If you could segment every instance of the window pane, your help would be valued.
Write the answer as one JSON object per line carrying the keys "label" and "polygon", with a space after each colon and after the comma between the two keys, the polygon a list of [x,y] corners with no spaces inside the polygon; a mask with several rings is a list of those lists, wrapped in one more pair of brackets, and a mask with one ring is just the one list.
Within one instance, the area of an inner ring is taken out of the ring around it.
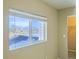
{"label": "window pane", "polygon": [[10,51],[12,49],[20,48],[27,45],[30,41],[29,40],[29,19],[27,18],[25,18],[13,16],[10,15],[9,18],[9,47]]}
{"label": "window pane", "polygon": [[16,33],[15,31],[16,37],[15,39],[16,43],[16,48],[19,47],[26,45],[28,42],[29,44],[29,19],[25,18],[17,17],[15,17],[15,21]]}
{"label": "window pane", "polygon": [[44,26],[43,21],[37,20],[33,19],[35,20],[32,20],[32,41],[35,41],[33,42],[40,40],[44,40]]}
{"label": "window pane", "polygon": [[[14,16],[13,15],[9,15],[9,49],[14,48],[12,47],[16,47],[15,46],[14,42],[15,43],[13,40],[15,37],[15,27],[14,20]],[[14,45],[13,46],[13,44],[14,44]]]}

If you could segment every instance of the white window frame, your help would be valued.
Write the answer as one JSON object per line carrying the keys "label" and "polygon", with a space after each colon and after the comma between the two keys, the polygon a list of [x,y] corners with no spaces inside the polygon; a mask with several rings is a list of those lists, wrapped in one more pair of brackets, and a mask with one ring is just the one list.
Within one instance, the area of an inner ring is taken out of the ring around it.
{"label": "white window frame", "polygon": [[[9,13],[13,13],[23,15],[35,18],[37,18],[37,20],[40,19],[40,21],[44,21],[44,28],[45,26],[44,31],[44,39],[39,41],[39,39],[37,42],[26,44],[28,45],[19,46],[18,45],[16,49],[16,47],[12,48],[9,48],[9,50],[13,50],[24,47],[37,44],[40,43],[48,41],[47,40],[47,17],[43,17],[43,16],[36,15],[29,13],[19,11],[15,9],[11,9],[10,8]],[[32,36],[31,37],[32,32],[32,29],[30,30],[31,32],[29,34],[30,39],[29,37],[30,41]],[[29,25],[30,28],[33,28],[31,26]],[[30,21],[31,21],[31,20],[30,19]],[[30,24],[31,24],[31,23],[30,22]]]}

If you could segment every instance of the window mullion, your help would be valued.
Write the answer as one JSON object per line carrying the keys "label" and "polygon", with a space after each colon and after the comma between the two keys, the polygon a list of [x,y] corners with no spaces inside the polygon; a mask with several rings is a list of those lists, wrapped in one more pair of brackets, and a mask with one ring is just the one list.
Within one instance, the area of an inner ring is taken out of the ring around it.
{"label": "window mullion", "polygon": [[47,22],[45,20],[44,27],[44,31],[45,29],[44,35],[46,41],[47,39]]}
{"label": "window mullion", "polygon": [[[16,38],[16,27],[15,16],[14,17],[14,34]],[[16,42],[15,44],[15,49],[16,47]]]}
{"label": "window mullion", "polygon": [[[29,41],[32,42],[32,21],[33,20],[29,19]],[[29,16],[29,18],[30,18],[30,17]]]}

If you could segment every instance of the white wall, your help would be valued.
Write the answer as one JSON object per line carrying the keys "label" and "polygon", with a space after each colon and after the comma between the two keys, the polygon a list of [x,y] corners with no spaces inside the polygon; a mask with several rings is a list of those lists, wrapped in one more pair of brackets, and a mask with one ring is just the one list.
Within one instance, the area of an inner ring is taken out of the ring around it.
{"label": "white wall", "polygon": [[[58,24],[59,29],[58,27],[59,31],[58,29],[59,34],[58,37],[59,35],[58,40],[59,44],[58,42],[59,50],[58,48],[59,53],[58,54],[60,58],[61,56],[61,59],[68,59],[68,52],[67,39],[68,41],[67,34],[67,16],[74,15],[76,15],[76,11],[74,6],[73,8],[70,8],[59,10],[59,17],[58,21],[59,25]],[[66,35],[65,36],[65,37],[62,36]]]}
{"label": "white wall", "polygon": [[[58,18],[58,11],[55,9],[42,2],[39,0],[4,0],[4,59],[45,59],[45,56],[47,56],[47,59],[57,59],[58,49],[57,51],[58,47],[57,49],[58,46],[57,44],[58,42],[57,37],[58,21],[57,22]],[[46,39],[48,39],[47,43],[43,43],[27,47],[26,47],[19,49],[18,49],[14,51],[9,51],[8,48],[8,10],[11,8],[13,8],[21,10],[27,12],[29,12],[44,16],[48,17],[47,21],[48,23],[48,38]]]}

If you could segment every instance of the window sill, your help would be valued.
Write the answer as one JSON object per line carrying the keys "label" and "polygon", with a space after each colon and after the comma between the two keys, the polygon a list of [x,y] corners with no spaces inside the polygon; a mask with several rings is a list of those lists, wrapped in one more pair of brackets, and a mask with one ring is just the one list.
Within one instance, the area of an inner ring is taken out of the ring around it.
{"label": "window sill", "polygon": [[27,42],[22,42],[15,44],[11,45],[9,49],[10,51],[18,49],[25,47],[27,47],[33,45],[39,44],[42,43],[47,42],[47,40],[42,40],[38,41],[34,42],[36,41],[32,42],[25,43]]}

